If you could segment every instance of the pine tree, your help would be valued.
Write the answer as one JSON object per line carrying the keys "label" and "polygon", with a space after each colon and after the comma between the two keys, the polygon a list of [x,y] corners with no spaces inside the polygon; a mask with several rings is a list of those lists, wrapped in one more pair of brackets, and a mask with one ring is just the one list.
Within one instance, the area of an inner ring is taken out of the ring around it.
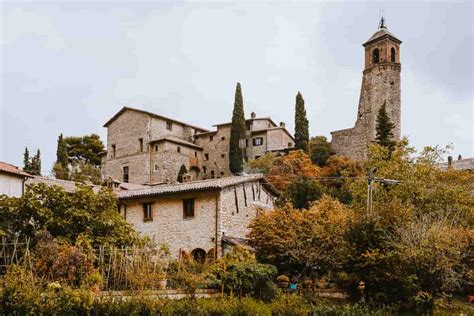
{"label": "pine tree", "polygon": [[300,149],[307,153],[309,152],[309,124],[308,120],[306,116],[306,112],[303,97],[299,91],[296,97],[295,116],[295,149]]}
{"label": "pine tree", "polygon": [[235,95],[234,107],[233,111],[231,127],[231,131],[229,153],[229,166],[232,173],[235,174],[241,173],[243,170],[243,148],[240,147],[240,141],[245,139],[246,133],[246,123],[244,114],[243,99],[242,94],[241,87],[240,83],[237,83]]}
{"label": "pine tree", "polygon": [[393,131],[394,125],[391,121],[386,110],[386,103],[384,103],[378,112],[376,120],[376,142],[380,145],[388,148],[390,153],[394,151],[395,145],[395,141],[393,141],[393,136],[394,138]]}
{"label": "pine tree", "polygon": [[31,166],[30,162],[29,151],[27,147],[25,145],[24,158],[23,162],[24,164],[23,171],[30,173],[31,171]]}
{"label": "pine tree", "polygon": [[63,134],[61,133],[58,138],[57,145],[57,162],[61,164],[63,168],[66,168],[68,164],[68,155],[66,146],[66,142],[63,137]]}

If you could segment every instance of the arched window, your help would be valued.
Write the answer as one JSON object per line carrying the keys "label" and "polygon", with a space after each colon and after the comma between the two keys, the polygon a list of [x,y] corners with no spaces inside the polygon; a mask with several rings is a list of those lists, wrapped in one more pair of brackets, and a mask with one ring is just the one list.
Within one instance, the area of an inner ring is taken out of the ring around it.
{"label": "arched window", "polygon": [[377,48],[373,50],[372,57],[373,63],[379,63],[379,49]]}
{"label": "arched window", "polygon": [[392,46],[391,51],[391,62],[393,62],[394,64],[395,60],[395,53],[396,55],[395,50]]}
{"label": "arched window", "polygon": [[206,251],[200,248],[195,248],[191,253],[192,258],[196,261],[200,263],[204,263],[206,258]]}

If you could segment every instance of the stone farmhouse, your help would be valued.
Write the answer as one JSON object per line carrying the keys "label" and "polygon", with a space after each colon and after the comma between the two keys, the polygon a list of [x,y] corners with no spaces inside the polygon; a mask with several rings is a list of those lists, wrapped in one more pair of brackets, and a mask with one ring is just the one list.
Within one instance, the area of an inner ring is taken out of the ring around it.
{"label": "stone farmhouse", "polygon": [[[216,130],[212,131],[149,112],[129,107],[124,107],[103,125],[107,128],[107,151],[103,152],[101,169],[103,178],[120,182],[153,185],[163,183],[173,183],[178,181],[191,181],[231,176],[228,159],[230,135],[230,123],[219,124],[215,125]],[[293,136],[287,131],[283,122],[278,125],[269,117],[257,118],[253,112],[251,118],[246,120],[247,132],[245,143],[242,142],[242,154],[245,159],[254,159],[268,152],[282,153],[287,151],[294,146]]]}
{"label": "stone farmhouse", "polygon": [[222,256],[228,249],[236,244],[244,243],[250,221],[262,211],[272,208],[278,191],[259,174],[249,176],[239,176],[154,186],[145,188],[118,192],[119,202],[119,211],[129,223],[132,223],[139,232],[147,236],[157,244],[166,244],[170,249],[171,254],[176,257],[184,253],[191,254],[196,260],[204,260],[208,255],[212,258]]}
{"label": "stone farmhouse", "polygon": [[349,157],[356,160],[365,160],[367,157],[368,148],[375,139],[376,133],[376,121],[377,113],[384,103],[392,122],[395,126],[393,131],[394,139],[398,141],[400,139],[401,107],[401,99],[400,76],[401,69],[400,56],[400,47],[401,41],[387,30],[383,17],[380,22],[378,31],[371,36],[363,45],[365,49],[365,68],[363,73],[357,118],[354,128],[335,131],[331,132],[332,138],[331,145],[336,154]]}

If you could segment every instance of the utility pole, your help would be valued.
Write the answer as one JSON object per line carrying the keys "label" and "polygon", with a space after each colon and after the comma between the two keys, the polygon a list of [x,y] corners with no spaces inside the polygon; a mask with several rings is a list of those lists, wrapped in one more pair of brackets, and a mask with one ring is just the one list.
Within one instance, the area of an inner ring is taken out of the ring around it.
{"label": "utility pole", "polygon": [[368,186],[367,193],[367,218],[368,218],[372,215],[373,205],[373,191],[374,187],[373,186],[375,182],[386,184],[389,185],[398,184],[402,181],[392,179],[376,178],[374,175],[378,169],[374,168],[373,169],[369,169],[367,175]]}

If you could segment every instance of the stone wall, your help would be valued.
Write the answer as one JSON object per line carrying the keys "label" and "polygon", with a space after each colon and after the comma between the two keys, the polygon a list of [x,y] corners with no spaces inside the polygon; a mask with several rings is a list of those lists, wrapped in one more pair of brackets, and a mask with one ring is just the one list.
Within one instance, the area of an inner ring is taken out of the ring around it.
{"label": "stone wall", "polygon": [[258,181],[254,181],[224,189],[221,195],[221,212],[220,214],[221,232],[228,236],[232,237],[245,238],[249,232],[249,224],[259,213],[265,211],[258,205],[265,205],[269,208],[273,208],[273,198],[263,187]]}
{"label": "stone wall", "polygon": [[[141,198],[130,201],[122,201],[121,212],[129,223],[133,224],[140,233],[149,237],[157,243],[168,245],[173,256],[177,258],[180,249],[189,252],[197,248],[201,248],[207,252],[215,247],[216,225],[216,210],[219,209],[217,231],[218,254],[222,253],[221,243],[223,235],[240,238],[245,238],[249,231],[248,226],[258,213],[273,207],[274,198],[272,194],[268,193],[258,181],[251,181],[246,183],[226,188],[221,191],[212,191],[193,193],[178,193],[174,195],[150,198]],[[195,209],[194,218],[188,219],[183,218],[183,199],[195,198]],[[144,221],[143,203],[152,203],[153,221]]]}
{"label": "stone wall", "polygon": [[[190,252],[194,249],[199,248],[203,249],[207,252],[215,246],[216,209],[218,201],[218,192],[203,192],[199,193],[179,193],[181,194],[165,197],[158,197],[146,199],[138,199],[130,202],[126,202],[126,221],[133,224],[140,233],[149,237],[158,244],[165,244],[169,246],[172,257],[178,257],[180,249]],[[195,209],[194,218],[185,219],[183,215],[183,199],[195,198]],[[152,203],[153,221],[144,222],[144,218],[143,203]]]}
{"label": "stone wall", "polygon": [[202,156],[203,157],[202,162],[206,172],[203,171],[202,178],[207,179],[231,176],[232,174],[229,168],[229,157],[230,125],[224,125],[222,126],[218,126],[216,133],[199,136],[196,140],[196,144],[203,147]]}

